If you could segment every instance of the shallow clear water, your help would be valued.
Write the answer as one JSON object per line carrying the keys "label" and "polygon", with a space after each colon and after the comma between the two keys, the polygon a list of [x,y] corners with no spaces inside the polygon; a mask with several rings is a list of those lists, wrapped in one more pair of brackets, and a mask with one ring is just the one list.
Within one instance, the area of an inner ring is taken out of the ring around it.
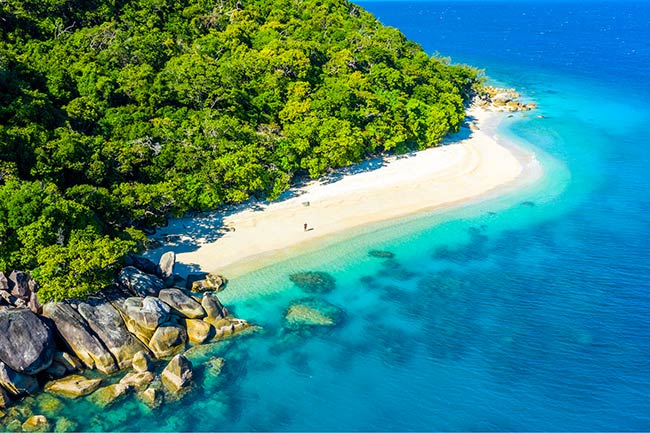
{"label": "shallow clear water", "polygon": [[[646,430],[650,429],[650,155],[646,130],[650,116],[647,80],[650,70],[650,3],[602,3],[480,2],[362,3],[385,23],[399,28],[429,51],[451,56],[454,60],[483,66],[492,80],[519,89],[541,106],[535,116],[506,119],[500,133],[538,150],[548,172],[539,184],[443,214],[435,213],[372,228],[353,238],[237,278],[220,297],[240,316],[263,326],[265,331],[215,348],[212,354],[224,356],[228,365],[222,379],[209,378],[196,358],[198,380],[190,396],[153,414],[132,399],[103,412],[82,401],[62,411],[86,430],[256,430],[361,431],[450,430]],[[283,315],[292,301],[308,296],[289,280],[289,274],[305,270],[325,271],[336,279],[336,289],[321,297],[344,310],[345,317],[337,327],[309,333],[284,330]],[[370,257],[368,251],[380,249],[395,253],[393,260]]]}

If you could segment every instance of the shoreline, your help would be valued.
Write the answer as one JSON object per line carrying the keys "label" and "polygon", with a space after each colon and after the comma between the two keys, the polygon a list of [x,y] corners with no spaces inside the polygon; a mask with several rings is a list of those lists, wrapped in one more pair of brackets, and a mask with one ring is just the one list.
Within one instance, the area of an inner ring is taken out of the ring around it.
{"label": "shoreline", "polygon": [[[231,278],[264,267],[326,243],[334,236],[429,211],[465,205],[530,183],[542,176],[542,169],[534,153],[504,139],[495,132],[507,114],[473,107],[467,113],[472,130],[468,137],[445,142],[441,146],[403,155],[371,159],[347,168],[328,177],[288,190],[277,202],[245,204],[204,216],[173,219],[152,238],[162,243],[146,253],[155,260],[165,251],[175,250],[181,275],[193,272],[218,272],[227,274]],[[308,232],[302,228],[307,222]]]}

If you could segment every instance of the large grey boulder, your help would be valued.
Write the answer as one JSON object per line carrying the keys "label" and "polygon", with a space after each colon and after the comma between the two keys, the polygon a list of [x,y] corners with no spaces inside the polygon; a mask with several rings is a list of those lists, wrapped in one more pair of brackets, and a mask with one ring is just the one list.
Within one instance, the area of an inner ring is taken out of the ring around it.
{"label": "large grey boulder", "polygon": [[61,302],[50,302],[43,306],[43,314],[54,322],[58,332],[70,348],[81,361],[89,368],[95,368],[101,372],[107,374],[117,371],[118,367],[112,355],[91,329],[83,317],[73,308],[69,304]]}
{"label": "large grey boulder", "polygon": [[162,383],[167,390],[174,393],[190,385],[193,376],[192,367],[192,363],[187,358],[182,355],[176,355],[168,364],[163,371],[161,375]]}
{"label": "large grey boulder", "polygon": [[157,298],[153,297],[147,297],[143,298],[135,297],[125,299],[122,303],[114,304],[120,311],[128,330],[144,343],[147,344],[160,324],[166,321],[171,310],[169,306]]}
{"label": "large grey boulder", "polygon": [[4,362],[0,362],[0,386],[1,386],[12,394],[18,396],[35,393],[39,389],[37,380],[31,376],[17,372],[8,367]]}
{"label": "large grey boulder", "polygon": [[184,350],[187,339],[187,334],[185,329],[181,326],[174,323],[165,323],[157,328],[149,343],[149,347],[153,353],[158,358],[166,358]]}
{"label": "large grey boulder", "polygon": [[48,368],[52,362],[55,346],[52,330],[35,314],[29,310],[6,310],[0,312],[0,360],[15,371],[27,374],[35,374]]}
{"label": "large grey boulder", "polygon": [[158,276],[146,273],[132,266],[128,266],[123,268],[118,277],[118,281],[134,295],[139,296],[157,296],[161,289],[165,288],[165,283]]}
{"label": "large grey boulder", "polygon": [[128,331],[120,313],[108,302],[104,300],[92,300],[85,302],[78,303],[78,311],[88,323],[90,327],[99,338],[114,357],[120,369],[130,367],[132,359],[137,353],[147,349],[144,345]]}
{"label": "large grey boulder", "polygon": [[179,288],[170,288],[159,291],[159,299],[164,302],[181,315],[187,318],[197,319],[200,318],[205,317],[206,314],[200,303],[185,294]]}
{"label": "large grey boulder", "polygon": [[218,298],[209,292],[204,292],[202,299],[201,304],[207,315],[207,319],[221,319],[225,317],[229,314],[227,309],[223,306]]}
{"label": "large grey boulder", "polygon": [[176,257],[174,251],[170,251],[163,254],[160,259],[158,264],[159,272],[159,276],[168,283],[173,283],[174,269]]}

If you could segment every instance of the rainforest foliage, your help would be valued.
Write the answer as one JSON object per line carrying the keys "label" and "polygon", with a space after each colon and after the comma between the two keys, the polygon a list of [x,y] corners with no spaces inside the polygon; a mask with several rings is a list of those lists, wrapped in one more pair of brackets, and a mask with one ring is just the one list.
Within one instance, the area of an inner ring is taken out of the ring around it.
{"label": "rainforest foliage", "polygon": [[298,175],[315,177],[383,151],[397,152],[437,145],[448,132],[458,130],[464,116],[464,102],[481,79],[477,70],[430,56],[394,28],[382,26],[363,8],[342,0],[5,0],[0,5],[0,269],[30,269],[41,284],[41,300],[86,296],[108,283],[123,256],[143,246],[143,230],[163,223],[170,216],[194,210],[206,210],[252,198],[275,199]]}

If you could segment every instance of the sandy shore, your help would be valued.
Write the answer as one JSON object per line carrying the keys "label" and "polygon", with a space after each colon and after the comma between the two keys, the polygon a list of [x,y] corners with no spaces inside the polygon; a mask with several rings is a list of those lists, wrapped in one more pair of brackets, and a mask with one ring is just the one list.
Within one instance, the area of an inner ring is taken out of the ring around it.
{"label": "sandy shore", "polygon": [[[177,260],[186,269],[200,269],[204,271],[226,271],[230,276],[235,268],[255,269],[288,255],[301,246],[356,227],[401,217],[431,209],[465,202],[512,183],[521,176],[528,159],[534,159],[534,155],[515,154],[501,143],[502,138],[495,136],[496,125],[504,115],[472,108],[469,114],[479,129],[472,132],[468,138],[439,147],[398,157],[390,157],[366,162],[349,170],[337,178],[312,183],[289,192],[286,199],[274,203],[244,206],[226,213],[215,213],[207,217],[175,220],[155,236],[166,244],[150,254],[153,258],[170,249],[177,251]],[[308,230],[303,230],[306,222]]]}

